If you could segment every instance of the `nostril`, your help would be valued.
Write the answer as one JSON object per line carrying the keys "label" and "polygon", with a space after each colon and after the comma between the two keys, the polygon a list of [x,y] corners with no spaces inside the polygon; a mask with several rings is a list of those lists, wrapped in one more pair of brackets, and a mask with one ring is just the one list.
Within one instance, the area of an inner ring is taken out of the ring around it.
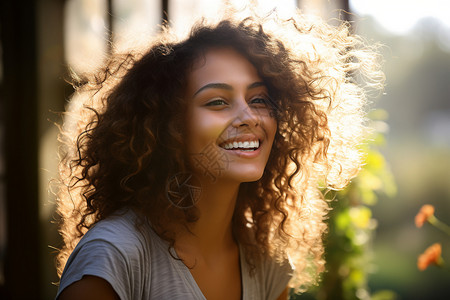
{"label": "nostril", "polygon": [[257,114],[252,108],[248,107],[247,107],[240,110],[238,111],[236,116],[232,123],[232,125],[236,128],[243,126],[255,127],[259,125],[261,121],[260,117]]}

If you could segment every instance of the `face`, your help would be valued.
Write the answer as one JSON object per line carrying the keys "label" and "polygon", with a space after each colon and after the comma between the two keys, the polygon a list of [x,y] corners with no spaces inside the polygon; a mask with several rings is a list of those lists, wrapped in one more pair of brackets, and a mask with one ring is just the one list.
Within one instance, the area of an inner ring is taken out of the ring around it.
{"label": "face", "polygon": [[214,182],[226,180],[236,182],[246,182],[255,181],[261,178],[269,156],[277,127],[277,123],[273,116],[267,88],[258,74],[254,66],[244,57],[232,49],[226,48],[211,49],[194,64],[193,70],[188,74],[187,87],[185,96],[189,102],[187,117],[187,150],[192,160],[193,167],[197,174]]}

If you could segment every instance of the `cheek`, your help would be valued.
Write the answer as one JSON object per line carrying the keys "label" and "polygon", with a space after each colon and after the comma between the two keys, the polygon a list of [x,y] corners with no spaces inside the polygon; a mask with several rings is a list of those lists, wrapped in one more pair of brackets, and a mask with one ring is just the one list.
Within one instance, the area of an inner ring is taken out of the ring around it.
{"label": "cheek", "polygon": [[272,117],[268,117],[268,118],[265,123],[265,127],[268,139],[272,142],[273,142],[275,136],[277,131],[277,127],[278,127],[276,119]]}
{"label": "cheek", "polygon": [[205,146],[209,143],[216,143],[218,139],[228,124],[225,119],[219,117],[210,113],[199,111],[193,111],[187,120],[187,143],[190,151],[194,151],[198,152],[201,148]]}

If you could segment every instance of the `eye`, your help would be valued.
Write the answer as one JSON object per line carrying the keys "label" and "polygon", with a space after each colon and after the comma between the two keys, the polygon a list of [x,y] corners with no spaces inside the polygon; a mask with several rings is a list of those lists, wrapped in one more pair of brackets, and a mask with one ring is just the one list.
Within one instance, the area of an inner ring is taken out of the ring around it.
{"label": "eye", "polygon": [[227,102],[225,100],[221,99],[214,99],[205,104],[205,106],[220,106],[227,105]]}
{"label": "eye", "polygon": [[256,107],[261,108],[265,108],[270,106],[270,100],[263,96],[258,96],[250,100],[250,104],[251,104]]}
{"label": "eye", "polygon": [[261,103],[265,104],[267,100],[263,98],[254,98],[256,99],[252,99],[251,102],[254,103]]}

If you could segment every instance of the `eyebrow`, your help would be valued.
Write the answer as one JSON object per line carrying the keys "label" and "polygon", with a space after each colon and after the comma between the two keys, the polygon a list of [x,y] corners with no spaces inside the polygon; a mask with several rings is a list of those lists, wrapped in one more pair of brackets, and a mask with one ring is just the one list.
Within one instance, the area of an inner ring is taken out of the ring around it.
{"label": "eyebrow", "polygon": [[[224,83],[209,83],[202,87],[194,93],[194,96],[198,94],[202,91],[206,89],[216,89],[233,90],[233,88],[231,85]],[[255,82],[247,86],[247,89],[251,89],[263,86],[266,86],[264,82]]]}

